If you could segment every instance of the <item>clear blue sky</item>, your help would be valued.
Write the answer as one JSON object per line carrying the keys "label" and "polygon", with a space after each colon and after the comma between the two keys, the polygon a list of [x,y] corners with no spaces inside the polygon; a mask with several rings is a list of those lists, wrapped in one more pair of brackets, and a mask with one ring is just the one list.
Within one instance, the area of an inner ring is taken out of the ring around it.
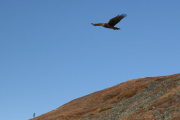
{"label": "clear blue sky", "polygon": [[[135,78],[150,76],[155,76],[173,74],[180,72],[180,13],[179,0],[114,0],[0,0],[0,97],[0,120],[26,120],[32,117],[34,112],[38,115],[48,112],[74,99],[82,96],[117,84]],[[89,23],[102,22],[107,22],[110,18],[123,13],[128,15],[121,23],[116,26],[122,29],[117,31],[100,27],[94,27]]]}

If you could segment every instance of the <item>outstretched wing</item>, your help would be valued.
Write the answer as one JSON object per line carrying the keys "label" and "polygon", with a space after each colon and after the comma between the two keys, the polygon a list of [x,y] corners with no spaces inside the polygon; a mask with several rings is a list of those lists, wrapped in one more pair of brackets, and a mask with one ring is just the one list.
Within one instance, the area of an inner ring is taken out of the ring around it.
{"label": "outstretched wing", "polygon": [[119,22],[125,17],[128,16],[126,14],[123,14],[119,15],[109,20],[108,24],[112,26],[114,26]]}
{"label": "outstretched wing", "polygon": [[97,23],[95,24],[91,23],[92,25],[97,26],[103,26],[105,24],[101,23]]}

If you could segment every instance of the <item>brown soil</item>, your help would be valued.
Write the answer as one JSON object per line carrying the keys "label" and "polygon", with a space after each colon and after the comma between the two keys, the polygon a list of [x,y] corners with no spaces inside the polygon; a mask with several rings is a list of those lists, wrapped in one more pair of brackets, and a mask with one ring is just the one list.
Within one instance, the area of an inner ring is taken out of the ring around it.
{"label": "brown soil", "polygon": [[176,74],[174,75],[154,77],[149,77],[131,80],[117,85],[113,87],[93,93],[83,97],[74,100],[54,110],[42,115],[30,120],[178,120],[180,117],[180,74]]}

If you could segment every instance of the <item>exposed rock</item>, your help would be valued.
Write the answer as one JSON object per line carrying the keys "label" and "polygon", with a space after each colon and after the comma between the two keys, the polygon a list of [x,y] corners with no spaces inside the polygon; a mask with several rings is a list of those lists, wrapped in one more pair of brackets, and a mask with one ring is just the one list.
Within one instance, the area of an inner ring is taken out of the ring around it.
{"label": "exposed rock", "polygon": [[126,82],[104,90],[96,92],[80,98],[74,100],[48,113],[42,115],[31,120],[180,120],[180,74],[173,75],[156,77],[149,77],[131,80]]}

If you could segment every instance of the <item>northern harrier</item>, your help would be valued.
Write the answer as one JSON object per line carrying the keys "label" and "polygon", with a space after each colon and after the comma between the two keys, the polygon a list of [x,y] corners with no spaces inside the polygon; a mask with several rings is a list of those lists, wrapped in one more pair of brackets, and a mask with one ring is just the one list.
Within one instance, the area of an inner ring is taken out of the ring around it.
{"label": "northern harrier", "polygon": [[108,23],[97,23],[95,24],[91,23],[92,25],[97,26],[102,26],[106,28],[109,28],[114,30],[118,30],[121,29],[114,26],[119,22],[125,17],[128,16],[126,14],[122,14],[120,15],[119,15],[111,19],[110,19]]}

